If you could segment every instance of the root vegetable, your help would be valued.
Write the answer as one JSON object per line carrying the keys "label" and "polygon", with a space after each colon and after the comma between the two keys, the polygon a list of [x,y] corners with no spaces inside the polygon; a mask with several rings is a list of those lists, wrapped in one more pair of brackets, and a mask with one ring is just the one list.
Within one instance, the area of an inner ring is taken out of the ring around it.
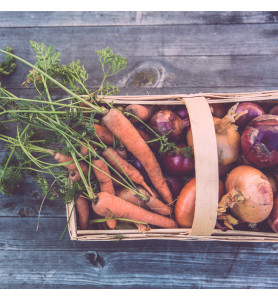
{"label": "root vegetable", "polygon": [[181,136],[182,133],[185,128],[189,127],[189,120],[187,119],[183,119],[185,120],[180,119],[177,114],[170,110],[159,110],[159,111],[155,113],[152,117],[150,121],[150,125],[154,131],[161,135],[167,134],[168,140],[174,142],[178,141]]}
{"label": "root vegetable", "polygon": [[175,151],[170,151],[161,154],[161,159],[160,159],[163,170],[169,175],[176,176],[176,177],[189,175],[193,173],[195,167],[195,163],[193,154],[191,150],[190,149],[190,153],[188,153],[188,149],[185,144],[183,144],[179,143],[178,145],[177,143],[177,150]]}
{"label": "root vegetable", "polygon": [[144,209],[144,208],[137,206],[122,199],[114,195],[109,194],[105,192],[98,193],[96,198],[92,200],[92,207],[95,212],[100,215],[103,216],[107,215],[107,212],[111,212],[114,217],[127,219],[139,222],[143,222],[160,227],[165,228],[176,228],[178,227],[176,223],[173,219],[155,213]]}
{"label": "root vegetable", "polygon": [[81,230],[85,230],[88,228],[89,216],[89,205],[88,201],[83,195],[79,195],[79,196],[75,201],[75,206],[77,213],[78,220],[78,224]]}
{"label": "root vegetable", "polygon": [[[106,163],[101,159],[97,159],[97,158],[92,160],[92,162],[93,170],[99,184],[100,190],[102,192],[106,192],[110,194],[115,194],[115,192],[112,180],[109,176],[110,176],[110,172],[108,167]],[[107,225],[110,229],[115,229],[117,222],[115,219],[111,219],[106,221]],[[106,218],[110,217],[107,214]]]}
{"label": "root vegetable", "polygon": [[[181,191],[178,197],[175,207],[175,219],[179,226],[182,227],[187,228],[192,227],[193,222],[194,218],[195,209],[196,193],[196,178],[194,177],[187,183]],[[224,192],[224,186],[221,180],[219,180],[219,197],[220,199]]]}
{"label": "root vegetable", "polygon": [[241,137],[241,146],[242,152],[247,161],[257,168],[262,168],[273,167],[278,164],[278,115],[261,115],[252,120],[246,127]]}
{"label": "root vegetable", "polygon": [[[73,159],[71,156],[67,155],[58,152],[54,155],[54,159],[59,163],[66,163],[73,162],[69,164],[66,164],[63,166],[69,170],[77,171],[78,170],[76,164],[75,164]],[[81,169],[84,174],[88,174],[88,167],[86,163],[81,161],[79,161],[79,164]]]}
{"label": "root vegetable", "polygon": [[123,199],[129,202],[142,207],[146,209],[149,209],[159,214],[166,215],[171,215],[172,211],[172,210],[169,206],[165,204],[156,197],[151,197],[149,193],[147,191],[140,187],[138,187],[138,191],[145,197],[143,197],[136,193],[131,190],[125,188],[120,190],[116,195],[122,199]]}
{"label": "root vegetable", "polygon": [[152,195],[154,195],[149,187],[145,182],[143,177],[138,170],[125,160],[121,158],[118,154],[113,148],[109,147],[107,150],[103,151],[102,155],[109,163],[111,165],[120,173],[124,175],[125,175],[125,172],[130,179],[130,180],[137,184],[139,184],[143,187]]}
{"label": "root vegetable", "polygon": [[[216,138],[217,142],[218,155],[219,167],[231,164],[236,161],[239,157],[240,151],[240,135],[237,130],[237,126],[233,124],[238,118],[248,111],[244,111],[238,114],[235,113],[236,108],[237,104],[230,109],[225,117],[221,119],[215,117],[213,118],[215,127]],[[188,145],[193,146],[193,141],[192,130],[190,129],[187,134],[187,141]]]}
{"label": "root vegetable", "polygon": [[110,109],[108,113],[102,118],[105,125],[125,146],[129,152],[135,156],[141,163],[148,174],[151,181],[155,188],[162,197],[165,202],[172,205],[173,199],[171,193],[167,184],[163,177],[161,169],[153,153],[146,143],[131,123],[123,114],[118,111],[114,109]]}
{"label": "root vegetable", "polygon": [[235,122],[235,124],[241,127],[245,127],[251,120],[258,116],[265,114],[265,112],[263,108],[259,105],[257,103],[251,102],[240,102],[236,109],[236,113],[239,113],[246,110],[249,112],[245,114],[238,118]]}
{"label": "root vegetable", "polygon": [[112,179],[108,176],[111,176],[109,169],[106,163],[101,159],[97,159],[97,158],[92,160],[92,164],[94,173],[96,177],[100,187],[100,190],[103,192],[107,192],[111,194],[115,194],[115,190],[114,189]]}
{"label": "root vegetable", "polygon": [[273,206],[273,193],[271,185],[269,181],[263,173],[259,170],[250,166],[238,166],[231,171],[228,175],[225,184],[225,189],[226,193],[222,198],[219,204],[218,210],[219,214],[225,213],[227,208],[230,208],[235,216],[241,221],[251,223],[258,223],[264,221],[269,215]]}
{"label": "root vegetable", "polygon": [[[151,106],[135,104],[130,104],[132,105],[128,105],[125,109],[125,112],[130,113],[134,115],[142,121],[146,122],[147,121],[150,119],[154,111],[153,107]],[[133,124],[134,123],[140,122],[140,121],[133,117],[131,117],[130,120]]]}

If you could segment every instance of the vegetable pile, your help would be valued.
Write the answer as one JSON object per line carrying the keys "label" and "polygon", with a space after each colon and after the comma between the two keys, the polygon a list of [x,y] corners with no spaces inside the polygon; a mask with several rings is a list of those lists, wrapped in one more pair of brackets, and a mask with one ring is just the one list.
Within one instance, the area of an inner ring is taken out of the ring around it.
{"label": "vegetable pile", "polygon": [[[108,81],[109,77],[126,68],[126,59],[116,54],[109,48],[97,51],[103,74],[103,79],[98,88],[93,91],[87,87],[88,73],[80,61],[66,65],[60,64],[60,52],[55,52],[53,48],[31,41],[30,44],[36,56],[36,62],[32,64],[8,51],[0,50],[6,54],[7,64],[3,63],[4,76],[11,74],[15,67],[15,59],[31,67],[23,86],[33,85],[37,92],[37,97],[32,99],[18,97],[0,85],[0,113],[1,117],[0,138],[9,154],[1,163],[0,192],[12,195],[26,177],[32,177],[40,188],[43,199],[59,199],[66,203],[75,202],[79,230],[137,228],[141,231],[146,231],[152,228],[166,228],[191,227],[194,219],[196,188],[193,142],[188,113],[184,105],[171,106],[131,104],[127,105],[118,105],[107,101],[107,96],[118,94],[120,90]],[[277,194],[278,140],[278,127],[277,106],[267,107],[262,103],[241,102],[234,105],[218,104],[210,105],[215,126],[219,165],[219,203],[216,227],[222,230],[240,229],[278,231]],[[14,136],[4,134],[10,122],[16,129]]]}

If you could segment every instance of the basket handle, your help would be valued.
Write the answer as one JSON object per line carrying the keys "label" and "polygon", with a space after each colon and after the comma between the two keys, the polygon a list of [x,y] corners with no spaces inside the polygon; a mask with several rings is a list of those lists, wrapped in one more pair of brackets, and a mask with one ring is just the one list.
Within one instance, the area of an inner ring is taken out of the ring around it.
{"label": "basket handle", "polygon": [[195,169],[196,183],[196,194],[195,211],[193,223],[190,233],[190,235],[201,236],[208,236],[212,234],[216,224],[218,203],[219,191],[218,155],[217,150],[217,146],[214,123],[210,108],[207,100],[203,97],[199,97],[197,98],[182,98],[187,108],[191,125],[194,148]]}

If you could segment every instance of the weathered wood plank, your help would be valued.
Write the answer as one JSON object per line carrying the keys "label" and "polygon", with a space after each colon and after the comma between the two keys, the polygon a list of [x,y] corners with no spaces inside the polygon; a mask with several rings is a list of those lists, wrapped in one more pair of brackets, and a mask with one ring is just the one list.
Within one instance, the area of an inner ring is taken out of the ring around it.
{"label": "weathered wood plank", "polygon": [[278,273],[277,268],[278,262],[277,253],[262,257],[259,253],[249,254],[241,253],[238,246],[234,254],[220,257],[218,253],[194,254],[190,253],[150,252],[143,251],[129,252],[123,251],[119,252],[77,251],[66,252],[56,250],[50,251],[0,251],[1,270],[0,274],[1,288],[132,288],[232,288],[276,288]]}
{"label": "weathered wood plank", "polygon": [[0,27],[29,27],[80,26],[112,26],[157,25],[164,25],[169,24],[182,25],[189,24],[193,25],[202,24],[247,24],[270,23],[278,23],[278,14],[274,11],[70,11],[66,12],[60,11],[11,11],[9,12],[0,12]]}
{"label": "weathered wood plank", "polygon": [[8,45],[12,46],[16,53],[28,60],[33,56],[29,44],[29,40],[33,40],[39,42],[43,42],[47,45],[53,44],[56,49],[61,51],[66,61],[87,56],[91,53],[90,57],[93,57],[96,50],[109,46],[117,52],[121,53],[125,56],[149,57],[166,56],[197,55],[256,55],[277,54],[277,48],[278,42],[276,38],[278,28],[278,24],[234,24],[230,25],[192,25],[139,26],[101,26],[92,28],[90,27],[68,27],[0,28],[0,49]]}
{"label": "weathered wood plank", "polygon": [[171,288],[274,288],[278,277],[277,264],[277,244],[257,243],[205,242],[155,241],[82,242],[70,241],[67,235],[61,240],[59,239],[66,223],[66,218],[42,218],[40,224],[39,231],[35,231],[36,218],[14,218],[0,217],[0,225],[2,229],[0,233],[0,256],[1,268],[0,275],[2,288],[26,288],[30,287],[53,288],[68,288],[72,287],[81,288],[158,288],[162,287]]}
{"label": "weathered wood plank", "polygon": [[65,217],[49,217],[41,217],[38,231],[36,231],[37,221],[37,217],[0,217],[0,224],[1,228],[0,235],[0,250],[21,250],[19,249],[45,251],[59,250],[68,252],[78,250],[90,250],[114,252],[139,252],[143,251],[152,252],[168,252],[197,253],[201,254],[210,253],[219,253],[220,256],[225,254],[229,255],[234,253],[239,246],[240,252],[248,254],[249,253],[253,254],[258,253],[263,257],[272,254],[278,254],[278,243],[272,243],[250,242],[245,243],[233,242],[222,242],[212,241],[208,242],[192,241],[158,240],[126,241],[92,241],[88,242],[80,241],[70,241],[67,230],[61,240],[60,238],[65,228],[67,221]]}
{"label": "weathered wood plank", "polygon": [[[224,89],[239,90],[242,88],[251,88],[252,91],[266,88],[273,89],[277,88],[277,73],[278,59],[277,55],[265,55],[261,56],[187,56],[148,58],[127,56],[127,68],[111,78],[110,82],[121,89],[126,89],[131,90],[137,88],[155,88],[158,93],[160,89],[170,89],[172,88],[183,89],[185,93],[190,93],[195,90],[199,91],[207,89],[215,90]],[[93,90],[98,87],[102,80],[103,76],[98,59],[95,55],[91,59],[85,55],[80,58],[87,69],[89,76],[87,86]],[[3,85],[9,89],[16,90],[22,88],[21,84],[25,79],[29,69],[18,63],[18,68],[13,74],[2,81]],[[32,84],[23,93],[28,94]]]}

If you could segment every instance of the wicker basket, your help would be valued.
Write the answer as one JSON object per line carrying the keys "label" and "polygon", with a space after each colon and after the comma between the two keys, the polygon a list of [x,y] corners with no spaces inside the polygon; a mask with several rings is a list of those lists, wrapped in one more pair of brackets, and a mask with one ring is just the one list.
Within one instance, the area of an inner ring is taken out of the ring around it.
{"label": "wicker basket", "polygon": [[223,241],[278,242],[278,234],[274,233],[247,231],[243,231],[229,230],[225,232],[215,228],[217,215],[218,199],[218,162],[216,138],[213,120],[209,104],[218,103],[233,103],[247,101],[257,101],[266,103],[273,103],[278,101],[278,91],[268,91],[264,92],[222,94],[195,94],[140,96],[127,96],[107,97],[105,101],[113,101],[114,104],[129,104],[162,105],[186,105],[188,111],[193,134],[196,182],[196,199],[194,220],[192,228],[166,229],[152,229],[144,233],[137,230],[77,230],[77,218],[73,203],[67,205],[66,209],[68,221],[69,234],[72,240],[93,241],[134,240],[155,239],[189,240],[210,241],[216,240]]}

